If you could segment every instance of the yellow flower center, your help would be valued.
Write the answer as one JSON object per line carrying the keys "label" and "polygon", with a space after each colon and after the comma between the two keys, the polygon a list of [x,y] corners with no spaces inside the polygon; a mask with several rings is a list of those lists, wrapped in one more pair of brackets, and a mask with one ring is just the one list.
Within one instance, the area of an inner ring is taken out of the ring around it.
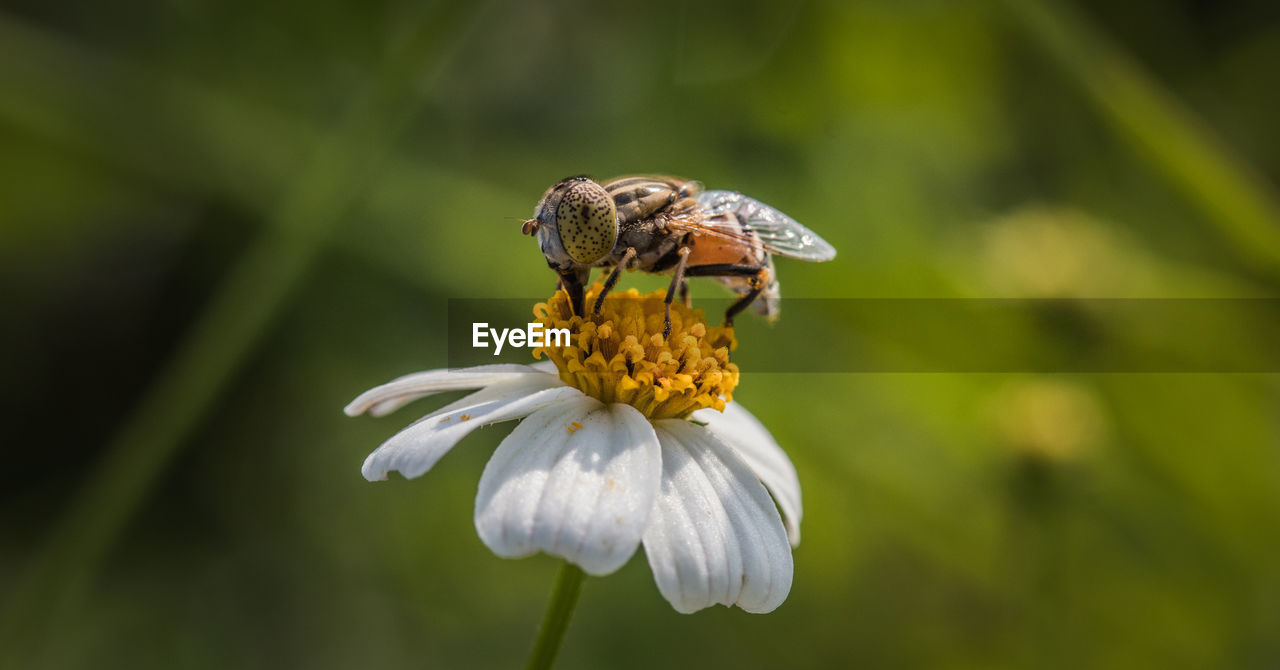
{"label": "yellow flower center", "polygon": [[[572,334],[569,346],[535,348],[535,359],[545,354],[554,362],[562,381],[606,403],[628,403],[650,419],[683,418],[699,408],[712,407],[722,412],[739,380],[738,367],[729,361],[729,352],[738,346],[732,328],[707,326],[702,309],[692,310],[681,304],[672,304],[670,337],[664,339],[664,290],[643,295],[632,289],[607,295],[598,315],[585,318],[573,315],[566,292],[560,290],[545,303],[534,305],[534,317],[547,329],[566,329]],[[587,293],[585,304],[590,311],[602,286],[597,282]]]}

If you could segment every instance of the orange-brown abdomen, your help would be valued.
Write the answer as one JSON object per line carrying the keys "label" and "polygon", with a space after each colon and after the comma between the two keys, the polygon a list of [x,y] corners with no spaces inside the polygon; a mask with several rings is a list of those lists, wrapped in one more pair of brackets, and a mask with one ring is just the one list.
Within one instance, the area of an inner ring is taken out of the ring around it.
{"label": "orange-brown abdomen", "polygon": [[761,263],[759,243],[752,239],[746,239],[750,234],[743,231],[744,239],[735,239],[703,234],[694,232],[687,237],[685,244],[691,249],[687,262],[689,266],[718,265],[725,264],[759,266]]}

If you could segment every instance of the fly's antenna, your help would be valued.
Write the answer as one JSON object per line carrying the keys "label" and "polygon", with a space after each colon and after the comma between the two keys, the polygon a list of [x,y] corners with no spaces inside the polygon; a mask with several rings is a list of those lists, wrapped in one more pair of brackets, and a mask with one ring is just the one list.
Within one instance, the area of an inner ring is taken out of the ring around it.
{"label": "fly's antenna", "polygon": [[509,216],[505,216],[504,219],[522,221],[521,233],[527,235],[535,235],[540,226],[540,222],[536,217],[532,219],[524,219],[521,217]]}

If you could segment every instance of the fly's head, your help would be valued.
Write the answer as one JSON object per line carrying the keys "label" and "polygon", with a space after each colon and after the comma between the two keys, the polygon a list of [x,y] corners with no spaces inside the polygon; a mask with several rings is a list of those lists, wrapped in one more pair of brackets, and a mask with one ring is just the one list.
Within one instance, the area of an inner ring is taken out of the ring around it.
{"label": "fly's head", "polygon": [[618,230],[617,210],[613,199],[603,187],[588,177],[570,177],[555,184],[546,192],[536,208],[535,217],[524,222],[522,230],[525,234],[536,235],[549,266],[561,270],[589,266],[609,253],[617,240]]}

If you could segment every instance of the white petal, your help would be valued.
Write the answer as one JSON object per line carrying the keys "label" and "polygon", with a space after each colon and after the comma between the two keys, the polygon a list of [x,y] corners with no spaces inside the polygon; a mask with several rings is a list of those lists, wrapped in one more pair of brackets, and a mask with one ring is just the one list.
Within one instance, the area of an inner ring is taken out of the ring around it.
{"label": "white petal", "polygon": [[[482,541],[498,555],[513,558],[527,556],[540,550],[569,560],[593,575],[606,575],[620,568],[634,552],[640,542],[661,478],[660,448],[653,429],[641,413],[626,404],[605,405],[589,397],[581,396],[535,412],[519,424],[497,449],[482,474],[476,503],[475,524]],[[583,427],[570,432],[574,421]]]}
{"label": "white petal", "polygon": [[697,410],[691,417],[704,423],[706,427],[734,449],[771,492],[781,508],[790,543],[793,547],[798,545],[800,540],[800,525],[803,514],[800,485],[795,468],[784,451],[764,426],[740,404],[733,402],[727,404],[724,413],[709,409]]}
{"label": "white petal", "polygon": [[417,399],[440,392],[481,388],[499,382],[533,374],[545,374],[545,371],[524,365],[508,364],[497,364],[455,369],[440,369],[409,374],[368,390],[358,396],[343,409],[348,416],[355,416],[367,412],[374,416],[384,416]]}
{"label": "white petal", "polygon": [[528,365],[531,368],[545,373],[556,374],[558,375],[558,371],[554,362],[555,361],[549,360],[544,360]]}
{"label": "white petal", "polygon": [[781,605],[790,591],[793,571],[792,555],[778,510],[763,485],[733,450],[704,428],[679,418],[653,422],[662,447],[663,481],[642,542],[660,591],[676,610],[686,614],[715,604],[736,605],[749,612],[766,613]]}
{"label": "white petal", "polygon": [[390,438],[367,457],[361,472],[369,481],[384,480],[390,471],[398,471],[408,479],[425,473],[460,440],[478,427],[525,416],[541,408],[575,396],[582,397],[581,391],[564,385],[551,375],[536,373],[519,375],[490,385],[424,417]]}

